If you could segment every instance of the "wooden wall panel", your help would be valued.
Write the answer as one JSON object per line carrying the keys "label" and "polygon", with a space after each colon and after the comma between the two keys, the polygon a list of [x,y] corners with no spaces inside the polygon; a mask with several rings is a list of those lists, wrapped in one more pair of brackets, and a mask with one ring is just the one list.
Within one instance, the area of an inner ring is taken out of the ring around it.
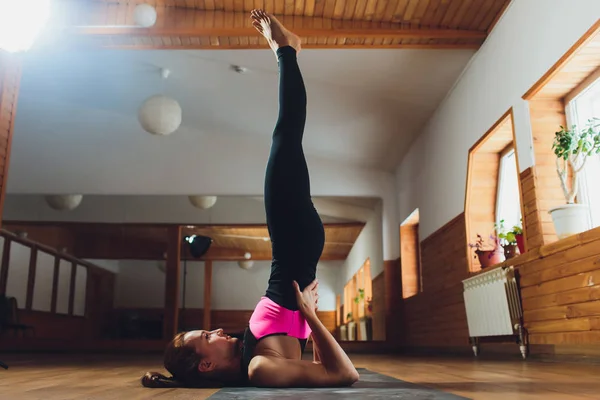
{"label": "wooden wall panel", "polygon": [[[267,11],[276,14],[283,24],[302,38],[304,48],[329,48],[333,47],[362,48],[400,47],[409,48],[478,48],[503,12],[509,0],[481,1],[471,4],[462,0],[444,0],[439,7],[427,0],[418,1],[382,2],[377,8],[374,1],[339,0],[335,1],[310,1],[305,5],[303,0],[280,0],[265,5]],[[167,48],[190,49],[213,48],[217,49],[238,48],[265,48],[267,43],[252,28],[248,14],[253,5],[262,4],[250,1],[230,1],[221,6],[212,1],[171,0],[167,2],[161,0],[150,2],[157,7],[158,20],[154,26],[141,32],[131,27],[134,23],[133,3],[80,2],[81,7],[74,6],[72,1],[58,6],[54,11],[52,24],[66,28],[67,38],[64,42],[79,46],[100,46],[116,48]]]}
{"label": "wooden wall panel", "polygon": [[407,346],[429,347],[468,345],[468,335],[461,281],[468,276],[468,267],[465,250],[466,236],[465,219],[462,213],[422,242],[421,249],[423,284],[423,292],[404,301],[404,328],[406,332],[406,338],[402,345]]}
{"label": "wooden wall panel", "polygon": [[373,340],[386,340],[386,325],[385,292],[385,273],[383,272],[373,279],[372,284],[373,295],[372,302],[372,316]]}
{"label": "wooden wall panel", "polygon": [[385,335],[387,343],[393,347],[403,343],[405,334],[404,317],[402,293],[401,259],[384,261],[384,286],[385,309]]}
{"label": "wooden wall panel", "polygon": [[524,206],[523,225],[527,233],[525,238],[527,249],[532,250],[539,249],[544,243],[538,201],[536,195],[541,189],[537,187],[537,183],[535,171],[535,167],[531,167],[520,173],[520,177],[522,192]]}
{"label": "wooden wall panel", "polygon": [[[556,170],[555,157],[552,150],[552,145],[555,132],[559,130],[561,125],[566,127],[566,119],[564,103],[560,100],[544,99],[530,100],[530,114],[534,148],[535,161],[536,165],[532,172],[535,181],[532,189],[535,193],[530,193],[527,199],[534,199],[525,204],[525,213],[530,214],[537,212],[541,229],[541,244],[548,244],[558,240],[549,210],[566,202]],[[539,237],[533,243],[539,242]]]}
{"label": "wooden wall panel", "polygon": [[74,254],[75,246],[75,242],[73,234],[68,228],[64,227],[49,225],[37,225],[13,223],[9,221],[2,225],[4,229],[16,234],[19,232],[26,232],[29,240],[40,243],[57,250],[66,249],[66,252],[70,254]]}
{"label": "wooden wall panel", "polygon": [[[0,50],[0,213],[2,212],[4,202],[10,158],[10,152],[15,121],[16,117],[19,88],[21,73],[21,63],[18,57]],[[2,222],[1,213],[0,215],[0,227]]]}
{"label": "wooden wall panel", "polygon": [[[54,314],[43,312],[27,310],[19,310],[19,317],[20,323],[35,327],[35,339],[63,339],[76,340],[81,339],[82,334],[86,333],[86,319],[82,317],[78,317]],[[12,334],[7,334],[8,338]]]}
{"label": "wooden wall panel", "polygon": [[[222,328],[226,333],[243,333],[247,325],[254,310],[211,310],[211,325],[210,329]],[[204,310],[200,308],[179,309],[181,326],[179,328],[182,330],[197,330],[204,329],[203,322]],[[134,313],[142,318],[149,320],[161,321],[165,309],[159,308],[116,308],[113,312],[113,326],[120,317],[129,314]],[[333,334],[336,330],[335,321],[335,311],[318,311],[317,314],[320,319],[328,330]]]}
{"label": "wooden wall panel", "polygon": [[600,227],[593,230],[555,243],[554,247],[558,250],[519,266],[521,293],[523,305],[525,326],[529,330],[531,343],[560,346],[567,345],[579,345],[600,344]]}
{"label": "wooden wall panel", "polygon": [[[545,345],[539,350],[545,353],[591,355],[593,346],[600,346],[600,227],[590,231],[533,249],[502,264],[514,266],[519,273],[525,326],[529,332],[531,345]],[[403,345],[413,347],[467,347],[469,338],[463,296],[462,280],[470,276],[466,269],[467,262],[461,250],[466,239],[464,219],[461,214],[422,242],[422,259],[424,292],[404,301],[404,325],[407,335]],[[531,180],[531,174],[526,171],[522,176]]]}

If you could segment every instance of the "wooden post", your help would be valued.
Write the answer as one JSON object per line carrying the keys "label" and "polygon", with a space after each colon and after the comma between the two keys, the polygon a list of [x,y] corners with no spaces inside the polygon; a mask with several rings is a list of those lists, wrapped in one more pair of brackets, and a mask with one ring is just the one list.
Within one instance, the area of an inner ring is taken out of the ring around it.
{"label": "wooden post", "polygon": [[56,256],[55,257],[54,269],[53,278],[52,288],[51,309],[51,313],[56,313],[57,300],[58,292],[59,274],[60,262],[60,257]]}
{"label": "wooden post", "polygon": [[7,279],[8,275],[8,270],[10,258],[11,240],[5,236],[4,239],[2,262],[0,269],[0,294],[6,294]]}
{"label": "wooden post", "polygon": [[30,249],[30,259],[28,275],[28,280],[26,296],[26,303],[25,307],[28,311],[32,309],[35,282],[36,268],[37,262],[37,246],[32,245]]}
{"label": "wooden post", "polygon": [[72,261],[71,266],[70,282],[69,297],[68,314],[72,316],[74,312],[74,301],[76,285],[76,279],[77,263]]}
{"label": "wooden post", "polygon": [[204,295],[204,299],[203,322],[203,330],[211,330],[211,302],[212,280],[212,260],[205,260]]}
{"label": "wooden post", "polygon": [[9,163],[10,163],[10,153],[16,115],[20,78],[21,76],[21,62],[18,56],[13,55],[0,49],[0,227],[2,219],[1,216],[5,197]]}
{"label": "wooden post", "polygon": [[165,286],[165,304],[163,328],[163,339],[169,340],[178,332],[179,305],[179,284],[181,253],[181,230],[179,226],[174,226],[168,228],[168,239]]}
{"label": "wooden post", "polygon": [[403,308],[402,289],[402,283],[400,265],[400,259],[388,260],[384,261],[385,297],[385,322],[386,336],[385,340],[394,348],[402,344],[403,339],[402,334],[404,330],[402,326],[403,320],[403,316],[402,312]]}

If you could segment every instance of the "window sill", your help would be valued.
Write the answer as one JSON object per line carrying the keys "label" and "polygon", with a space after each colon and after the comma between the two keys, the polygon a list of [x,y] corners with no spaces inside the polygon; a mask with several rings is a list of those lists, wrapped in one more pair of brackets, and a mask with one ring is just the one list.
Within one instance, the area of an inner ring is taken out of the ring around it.
{"label": "window sill", "polygon": [[[557,253],[562,252],[567,250],[593,241],[600,240],[600,226],[587,231],[561,239],[541,247],[516,256],[501,263],[499,263],[477,271],[471,271],[469,276],[475,276],[488,271],[498,268],[503,268],[513,266],[516,270],[523,265],[539,259],[545,258]],[[598,252],[600,255],[600,247]]]}

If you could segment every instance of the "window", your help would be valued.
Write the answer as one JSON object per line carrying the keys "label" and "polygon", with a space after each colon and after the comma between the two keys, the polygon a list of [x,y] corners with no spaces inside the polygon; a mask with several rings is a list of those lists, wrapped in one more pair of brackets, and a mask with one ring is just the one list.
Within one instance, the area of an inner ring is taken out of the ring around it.
{"label": "window", "polygon": [[519,180],[516,161],[516,155],[512,144],[508,149],[502,152],[500,162],[498,184],[496,204],[496,223],[500,226],[500,221],[504,221],[505,228],[510,229],[514,226],[520,225],[521,215],[521,208],[519,186]]}
{"label": "window", "polygon": [[512,109],[510,109],[472,146],[469,152],[467,171],[467,181],[465,199],[465,218],[467,241],[466,246],[468,267],[470,272],[478,272],[481,268],[480,260],[474,248],[480,235],[483,241],[483,250],[493,250],[496,245],[490,236],[496,234],[495,224],[500,225],[500,221],[504,221],[504,229],[509,230],[515,226],[521,226],[521,218],[523,214],[523,207],[517,158],[517,151],[515,146]]}
{"label": "window", "polygon": [[[595,117],[600,117],[600,73],[597,73],[591,77],[592,83],[584,87],[583,90],[575,90],[572,95],[567,97],[566,102],[567,122],[569,127],[575,125],[579,128],[583,128],[589,120]],[[600,175],[600,155],[595,155],[587,160],[585,167],[580,173],[579,188],[577,195],[580,203],[588,205],[590,212],[589,216],[592,228],[600,226],[600,187],[597,183]]]}

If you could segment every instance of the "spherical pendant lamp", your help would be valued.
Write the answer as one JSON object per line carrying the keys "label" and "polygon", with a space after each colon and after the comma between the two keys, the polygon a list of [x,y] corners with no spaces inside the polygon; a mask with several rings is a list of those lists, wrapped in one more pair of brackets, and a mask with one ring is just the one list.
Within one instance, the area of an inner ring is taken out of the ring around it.
{"label": "spherical pendant lamp", "polygon": [[241,269],[248,270],[252,268],[254,263],[254,261],[252,260],[244,260],[242,261],[238,261],[238,265]]}
{"label": "spherical pendant lamp", "polygon": [[151,5],[147,4],[140,4],[135,7],[134,12],[134,20],[136,24],[142,27],[147,28],[155,25],[157,18],[157,12],[155,8]]}
{"label": "spherical pendant lamp", "polygon": [[51,195],[45,196],[46,203],[54,210],[63,211],[69,211],[74,209],[78,207],[82,201],[83,195],[77,194],[73,194],[69,195]]}
{"label": "spherical pendant lamp", "polygon": [[193,195],[188,197],[191,204],[195,207],[202,209],[208,209],[212,207],[213,207],[217,200],[217,196],[197,196]]}
{"label": "spherical pendant lamp", "polygon": [[169,97],[162,95],[154,95],[146,100],[139,109],[138,116],[139,121],[143,129],[147,132],[156,135],[168,135],[176,131],[182,123],[182,110],[180,104],[175,100]]}

